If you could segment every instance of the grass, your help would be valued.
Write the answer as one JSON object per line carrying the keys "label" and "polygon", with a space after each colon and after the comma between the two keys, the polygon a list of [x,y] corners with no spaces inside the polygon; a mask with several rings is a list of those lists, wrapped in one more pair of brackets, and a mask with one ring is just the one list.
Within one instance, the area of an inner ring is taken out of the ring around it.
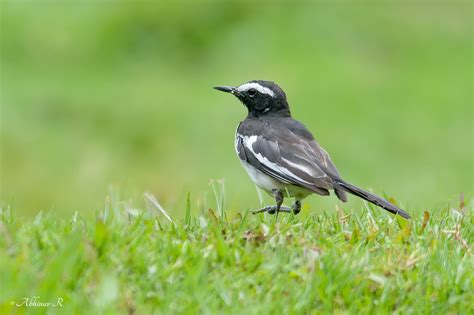
{"label": "grass", "polygon": [[[104,209],[89,218],[76,213],[69,219],[59,219],[52,213],[39,213],[31,223],[16,217],[11,209],[2,209],[0,213],[0,270],[0,314],[44,313],[76,313],[99,314],[118,313],[197,314],[353,313],[376,314],[472,314],[474,310],[474,289],[472,243],[474,239],[474,218],[471,205],[460,204],[430,211],[406,221],[369,206],[354,212],[340,208],[330,212],[307,210],[301,215],[280,215],[277,223],[272,215],[252,215],[247,212],[230,215],[214,206],[197,214],[188,195],[183,218],[170,217],[153,196],[147,194],[148,208],[141,210],[132,208],[111,195]],[[21,304],[21,298],[37,296],[41,302],[55,301],[60,297],[64,299],[62,308],[11,306],[11,300]],[[216,190],[216,204],[224,207],[223,191]]]}

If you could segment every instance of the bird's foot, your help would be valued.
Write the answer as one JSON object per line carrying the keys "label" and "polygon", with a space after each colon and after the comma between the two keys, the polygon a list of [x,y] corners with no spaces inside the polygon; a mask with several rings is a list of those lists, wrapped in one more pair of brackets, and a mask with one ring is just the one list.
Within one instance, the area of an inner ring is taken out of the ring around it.
{"label": "bird's foot", "polygon": [[286,206],[281,206],[279,210],[277,210],[277,206],[275,205],[273,206],[267,206],[258,210],[254,210],[250,212],[252,212],[252,214],[256,214],[266,212],[270,214],[274,214],[278,212],[285,212],[290,213],[292,209]]}
{"label": "bird's foot", "polygon": [[299,200],[295,200],[295,201],[291,208],[292,208],[294,214],[297,215],[301,210],[301,201]]}

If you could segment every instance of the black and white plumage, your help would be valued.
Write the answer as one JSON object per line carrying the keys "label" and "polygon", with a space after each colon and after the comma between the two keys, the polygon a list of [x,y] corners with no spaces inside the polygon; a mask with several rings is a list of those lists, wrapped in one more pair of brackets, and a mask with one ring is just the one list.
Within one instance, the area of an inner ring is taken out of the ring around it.
{"label": "black and white plumage", "polygon": [[[236,87],[220,86],[215,89],[234,94],[248,108],[248,116],[239,125],[236,132],[235,147],[237,153],[242,164],[255,184],[265,191],[274,195],[277,204],[257,211],[273,213],[283,211],[288,212],[292,210],[297,214],[302,206],[300,201],[312,193],[328,196],[332,189],[341,201],[347,202],[347,192],[360,197],[392,213],[398,214],[405,218],[409,218],[409,214],[383,199],[357,187],[341,179],[337,170],[326,151],[318,144],[311,133],[306,129],[304,125],[292,118],[285,94],[279,86],[270,81],[255,80]],[[292,197],[296,200],[291,209],[281,205],[285,196]]]}

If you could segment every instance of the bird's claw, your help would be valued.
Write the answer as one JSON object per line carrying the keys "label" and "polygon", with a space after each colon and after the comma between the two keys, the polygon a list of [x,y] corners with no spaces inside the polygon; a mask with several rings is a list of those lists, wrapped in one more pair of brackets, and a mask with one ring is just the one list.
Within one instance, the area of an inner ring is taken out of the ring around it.
{"label": "bird's claw", "polygon": [[[253,214],[263,213],[266,212],[270,214],[275,214],[277,211],[277,206],[275,205],[273,206],[267,206],[258,210],[254,210],[250,212]],[[278,212],[285,212],[290,213],[291,211],[291,209],[289,207],[285,206],[281,206]]]}

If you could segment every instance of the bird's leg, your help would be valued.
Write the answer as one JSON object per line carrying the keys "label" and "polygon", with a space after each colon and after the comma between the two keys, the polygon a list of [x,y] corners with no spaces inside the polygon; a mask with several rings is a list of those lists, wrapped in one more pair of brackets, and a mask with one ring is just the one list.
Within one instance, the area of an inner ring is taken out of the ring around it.
{"label": "bird's leg", "polygon": [[280,212],[291,212],[290,208],[286,206],[282,206],[282,205],[284,198],[283,193],[279,190],[277,189],[273,189],[272,191],[274,195],[276,203],[276,205],[272,206],[267,206],[261,209],[253,211],[251,212],[254,214],[265,212],[267,212],[270,214],[274,214]]}
{"label": "bird's leg", "polygon": [[275,200],[277,204],[276,203],[276,208],[275,212],[274,212],[270,214],[276,213],[275,223],[278,219],[278,215],[281,208],[282,204],[284,200],[284,198],[283,193],[279,190],[274,189],[274,190],[271,191],[274,193]]}
{"label": "bird's leg", "polygon": [[296,199],[294,203],[291,208],[292,208],[293,212],[295,215],[298,214],[301,210],[301,201]]}
{"label": "bird's leg", "polygon": [[274,214],[276,212],[278,216],[278,213],[280,210],[282,204],[284,200],[284,197],[282,192],[280,191],[282,190],[274,189],[272,191],[274,195],[276,203],[276,207],[274,211],[271,212],[269,211],[270,214]]}

